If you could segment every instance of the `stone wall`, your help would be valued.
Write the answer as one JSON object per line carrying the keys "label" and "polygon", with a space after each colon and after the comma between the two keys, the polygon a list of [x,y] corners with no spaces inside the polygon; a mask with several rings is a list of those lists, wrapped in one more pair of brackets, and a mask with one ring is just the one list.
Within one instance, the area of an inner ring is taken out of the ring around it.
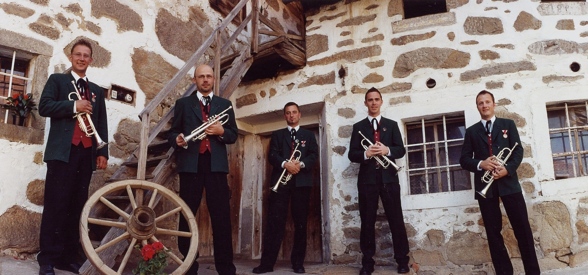
{"label": "stone wall", "polygon": [[[583,3],[541,3],[537,1],[447,1],[448,12],[403,20],[402,1],[343,1],[306,12],[307,66],[301,70],[284,73],[273,79],[244,84],[232,97],[243,102],[235,112],[243,120],[265,114],[269,118],[288,101],[294,100],[303,107],[324,101],[324,109],[303,116],[318,114],[318,118],[303,123],[310,125],[326,121],[319,126],[324,130],[322,160],[326,175],[322,183],[325,247],[328,262],[337,263],[360,263],[359,236],[360,226],[356,186],[358,166],[349,162],[347,154],[352,124],[367,116],[362,94],[373,85],[383,91],[383,115],[398,121],[405,138],[404,125],[419,119],[453,113],[463,113],[467,127],[480,120],[475,104],[475,96],[482,88],[494,92],[498,104],[496,115],[515,120],[525,149],[524,160],[518,171],[526,200],[540,264],[543,271],[585,264],[587,255],[584,235],[588,232],[584,212],[584,177],[555,181],[546,116],[546,105],[553,102],[587,100],[588,96],[580,92],[587,83],[582,70],[587,66],[585,44],[587,6]],[[406,173],[400,173],[405,221],[411,247],[411,261],[419,263],[423,272],[433,274],[441,267],[449,267],[453,273],[493,273],[482,219],[472,191],[418,195],[409,195]],[[376,262],[382,265],[394,264],[388,225],[379,209]],[[523,272],[518,249],[508,218],[503,216],[503,233],[517,272]],[[278,126],[268,123],[266,127],[258,126],[259,132],[270,131]],[[401,158],[396,163],[407,168],[406,158]],[[274,93],[267,97],[270,86]]]}

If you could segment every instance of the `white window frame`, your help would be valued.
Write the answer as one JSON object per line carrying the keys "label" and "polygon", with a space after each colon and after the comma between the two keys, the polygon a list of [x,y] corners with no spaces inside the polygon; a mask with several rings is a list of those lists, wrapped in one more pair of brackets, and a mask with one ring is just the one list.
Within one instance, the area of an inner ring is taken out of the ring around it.
{"label": "white window frame", "polygon": [[[12,87],[13,79],[15,78],[24,80],[26,82],[25,86],[27,91],[24,93],[28,93],[30,89],[30,82],[32,81],[32,77],[25,77],[19,76],[14,74],[14,68],[16,60],[17,54],[17,50],[12,50],[12,60],[11,64],[10,73],[4,73],[0,71],[0,75],[7,76],[9,77],[8,96],[0,96],[3,100],[3,101],[7,99],[12,93]],[[8,118],[10,111],[9,109],[4,109],[4,123],[8,125]],[[25,56],[29,62],[29,66],[27,69],[31,72],[31,58],[29,56]],[[6,53],[7,51],[0,46],[0,52]]]}
{"label": "white window frame", "polygon": [[[563,102],[563,109],[565,113],[566,118],[565,125],[567,126],[560,128],[549,128],[549,134],[567,132],[569,145],[570,150],[566,152],[562,153],[554,153],[552,147],[551,162],[552,166],[554,170],[554,176],[556,176],[556,180],[571,178],[577,178],[584,177],[588,176],[588,172],[580,167],[578,163],[580,156],[588,154],[588,151],[585,150],[581,151],[577,150],[576,145],[572,140],[573,132],[578,129],[582,129],[588,131],[588,125],[582,126],[571,126],[570,120],[569,109],[569,105],[573,105],[575,107],[579,107],[581,103],[579,102],[576,103],[572,102]],[[557,179],[557,171],[555,171],[555,167],[554,158],[558,157],[572,157],[572,166],[574,175],[564,178]],[[554,109],[561,109],[561,106],[555,106],[560,104],[551,104],[545,107],[547,112]],[[588,100],[583,102],[583,104],[586,110],[586,114],[588,114]]]}

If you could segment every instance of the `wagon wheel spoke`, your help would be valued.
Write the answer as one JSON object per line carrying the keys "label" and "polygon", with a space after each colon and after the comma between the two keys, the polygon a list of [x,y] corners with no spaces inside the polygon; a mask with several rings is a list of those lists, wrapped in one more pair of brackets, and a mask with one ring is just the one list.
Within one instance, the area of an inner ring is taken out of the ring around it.
{"label": "wagon wheel spoke", "polygon": [[131,235],[127,232],[125,232],[116,238],[96,248],[96,253],[99,253],[104,250],[111,246],[116,244],[121,241],[126,239]]}
{"label": "wagon wheel spoke", "polygon": [[109,201],[109,200],[102,196],[101,198],[100,196],[100,201],[103,203],[112,210],[114,211],[126,220],[128,220],[130,216],[129,214],[125,212],[121,209]]}
{"label": "wagon wheel spoke", "polygon": [[155,222],[158,222],[175,214],[181,211],[183,209],[180,207],[178,207],[161,215],[155,219]]}
{"label": "wagon wheel spoke", "polygon": [[122,222],[108,220],[93,218],[88,218],[88,223],[104,226],[106,226],[120,228],[126,229],[126,223]]}
{"label": "wagon wheel spoke", "polygon": [[131,187],[130,185],[127,185],[126,190],[131,204],[134,210],[135,209],[137,208],[137,203]]}
{"label": "wagon wheel spoke", "polygon": [[117,270],[118,274],[122,274],[123,271],[130,257],[132,250],[133,250],[136,243],[137,239],[133,238],[130,245],[128,247],[124,257],[120,264],[118,271]]}
{"label": "wagon wheel spoke", "polygon": [[[180,259],[174,254],[164,245],[164,252],[173,260],[179,265],[183,264],[183,261]],[[154,236],[150,239],[154,242],[161,242]]]}

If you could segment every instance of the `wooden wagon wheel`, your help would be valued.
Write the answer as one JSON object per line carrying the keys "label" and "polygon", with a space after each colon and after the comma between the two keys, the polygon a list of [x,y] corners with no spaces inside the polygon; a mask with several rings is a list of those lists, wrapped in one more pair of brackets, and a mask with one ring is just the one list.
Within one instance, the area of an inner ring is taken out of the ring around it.
{"label": "wooden wagon wheel", "polygon": [[[158,184],[140,180],[126,180],[106,185],[97,191],[88,199],[83,209],[80,221],[80,234],[83,248],[90,262],[104,274],[122,274],[134,249],[136,254],[138,252],[135,246],[139,244],[143,245],[159,241],[160,236],[190,237],[190,248],[183,260],[174,254],[166,246],[165,250],[174,265],[180,265],[170,274],[184,274],[193,262],[196,255],[198,243],[198,230],[194,216],[185,202],[170,190]],[[104,240],[95,248],[90,239],[90,230],[89,225],[94,225],[120,229],[121,234],[111,240]],[[112,269],[112,264],[105,263],[104,252],[111,247],[122,244],[127,247],[121,262],[116,271]],[[188,221],[189,227],[189,232],[159,227],[157,223],[178,213]],[[105,206],[115,213],[116,218],[109,217],[105,218],[91,216],[92,208],[99,206]],[[153,209],[161,202],[172,205],[172,210],[158,216]],[[121,200],[128,205],[127,212],[119,207]]]}

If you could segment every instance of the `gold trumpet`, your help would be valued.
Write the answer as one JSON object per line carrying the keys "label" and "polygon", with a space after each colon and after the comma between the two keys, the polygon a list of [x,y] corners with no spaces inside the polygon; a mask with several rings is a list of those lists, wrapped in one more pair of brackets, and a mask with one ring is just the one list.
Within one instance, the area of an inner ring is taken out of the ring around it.
{"label": "gold trumpet", "polygon": [[[382,168],[386,169],[391,165],[399,172],[402,168],[397,165],[386,156],[382,155],[376,155],[378,156],[373,156],[369,158],[375,158],[375,160],[379,163]],[[358,131],[359,133],[363,138],[361,142],[361,144],[364,149],[364,150],[368,150],[369,146],[373,145],[375,145],[360,132],[362,131]],[[367,144],[364,143],[367,142]]]}
{"label": "gold trumpet", "polygon": [[[94,136],[97,143],[97,149],[100,149],[108,144],[102,140],[96,130],[91,118],[90,114],[86,113],[76,113],[73,118],[77,118],[79,126],[84,133],[88,137]],[[70,81],[73,84],[75,91],[68,94],[68,98],[70,101],[81,100],[80,94],[78,89],[74,80]],[[72,95],[76,97],[72,99]]]}
{"label": "gold trumpet", "polygon": [[[197,140],[201,140],[205,139],[207,135],[205,130],[217,122],[221,121],[221,126],[228,122],[229,118],[229,114],[224,113],[233,108],[230,106],[220,113],[212,116],[205,122],[200,126],[193,130],[190,135],[184,137],[184,140],[187,142],[191,140],[195,141]],[[187,150],[188,145],[182,147]]]}
{"label": "gold trumpet", "polygon": [[[515,148],[518,144],[518,142],[515,142],[514,146],[511,148],[506,147],[502,149],[499,153],[495,158],[496,161],[502,166],[506,166],[506,163]],[[487,192],[494,180],[494,177],[491,170],[487,170],[484,174],[481,181],[488,184],[480,191],[476,191],[479,195],[485,198],[486,198],[486,194]],[[504,156],[505,152],[508,152],[508,155]]]}
{"label": "gold trumpet", "polygon": [[[280,177],[277,182],[271,189],[272,191],[277,192],[279,186],[282,185],[286,185],[287,182],[292,178],[292,174],[290,173],[284,168],[284,169]],[[294,158],[294,160],[299,161],[301,156],[301,151],[297,149],[300,143],[296,140],[296,145],[291,155],[290,159],[288,159],[288,162],[291,162]]]}

